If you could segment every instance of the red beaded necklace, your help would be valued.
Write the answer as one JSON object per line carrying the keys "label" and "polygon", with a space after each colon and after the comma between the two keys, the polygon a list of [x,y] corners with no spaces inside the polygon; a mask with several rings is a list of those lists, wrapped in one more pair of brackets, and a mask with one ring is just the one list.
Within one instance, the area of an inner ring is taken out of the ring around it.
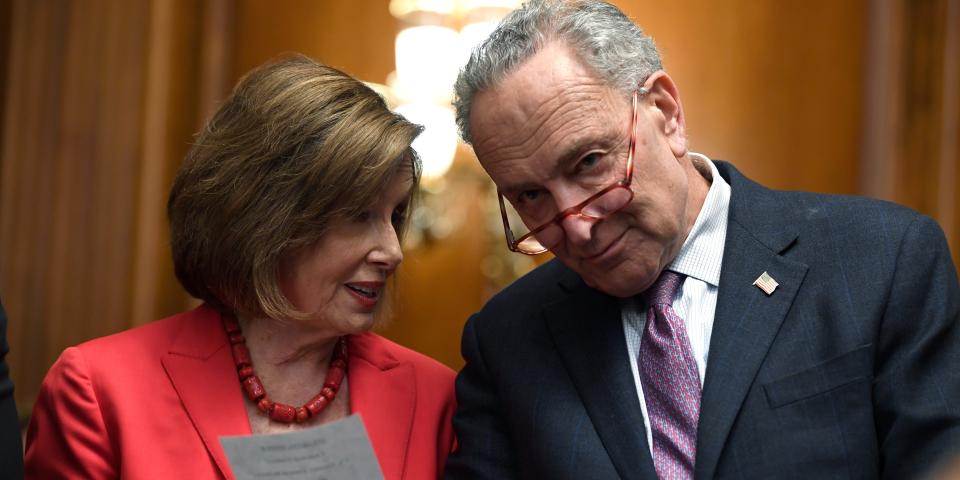
{"label": "red beaded necklace", "polygon": [[336,344],[324,384],[320,392],[299,408],[270,400],[261,381],[255,373],[247,346],[238,323],[232,316],[222,315],[222,321],[230,343],[239,378],[248,398],[256,404],[259,410],[267,414],[271,420],[282,423],[302,423],[316,416],[328,406],[334,399],[346,374],[347,364],[347,348],[345,337],[340,337]]}

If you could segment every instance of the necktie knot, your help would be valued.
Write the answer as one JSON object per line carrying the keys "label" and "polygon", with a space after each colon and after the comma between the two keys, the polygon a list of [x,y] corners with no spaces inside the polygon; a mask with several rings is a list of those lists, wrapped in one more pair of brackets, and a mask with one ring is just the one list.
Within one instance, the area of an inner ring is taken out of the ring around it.
{"label": "necktie knot", "polygon": [[684,280],[685,276],[679,273],[667,270],[663,270],[658,278],[652,286],[647,289],[644,293],[649,304],[652,305],[664,304],[668,305],[672,304],[673,299]]}

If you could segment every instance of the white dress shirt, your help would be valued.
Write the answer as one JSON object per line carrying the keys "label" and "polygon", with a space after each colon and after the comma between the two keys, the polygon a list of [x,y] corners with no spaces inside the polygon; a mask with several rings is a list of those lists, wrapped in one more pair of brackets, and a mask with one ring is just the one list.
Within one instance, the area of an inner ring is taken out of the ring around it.
{"label": "white dress shirt", "polygon": [[[704,380],[714,319],[727,224],[730,196],[730,186],[720,175],[710,159],[698,153],[689,152],[698,171],[712,183],[703,205],[693,226],[679,253],[666,269],[686,275],[679,294],[673,301],[672,306],[679,316],[683,319],[697,365],[702,388]],[[624,300],[621,305],[622,320],[630,363],[643,416],[648,444],[652,454],[653,449],[652,434],[638,367],[639,348],[646,320],[646,303],[641,294]]]}

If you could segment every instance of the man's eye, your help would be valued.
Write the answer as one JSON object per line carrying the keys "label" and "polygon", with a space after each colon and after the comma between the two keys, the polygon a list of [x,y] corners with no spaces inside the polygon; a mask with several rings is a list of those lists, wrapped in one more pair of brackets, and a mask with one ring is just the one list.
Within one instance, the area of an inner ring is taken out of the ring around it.
{"label": "man's eye", "polygon": [[519,198],[519,203],[523,204],[525,203],[534,202],[541,196],[541,192],[538,190],[528,190],[520,193]]}
{"label": "man's eye", "polygon": [[600,152],[595,152],[587,155],[582,158],[577,164],[576,169],[578,173],[592,168],[599,164],[602,158]]}

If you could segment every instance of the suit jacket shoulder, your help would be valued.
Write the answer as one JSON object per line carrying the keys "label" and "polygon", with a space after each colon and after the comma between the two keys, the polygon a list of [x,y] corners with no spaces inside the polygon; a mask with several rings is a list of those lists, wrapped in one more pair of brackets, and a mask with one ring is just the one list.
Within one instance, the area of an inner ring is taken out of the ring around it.
{"label": "suit jacket shoulder", "polygon": [[349,336],[349,378],[351,411],[362,417],[386,479],[438,477],[454,444],[454,437],[451,420],[455,407],[453,388],[454,373],[451,369],[428,357],[372,333]]}
{"label": "suit jacket shoulder", "polygon": [[[440,418],[449,417],[455,407],[454,392],[453,388],[455,373],[451,368],[423,354],[398,344],[379,335],[368,332],[351,337],[350,346],[354,347],[350,354],[356,356],[351,365],[361,362],[365,362],[377,368],[378,376],[397,368],[402,370],[407,369],[413,381],[412,386],[416,394],[418,410],[432,412]],[[365,370],[359,369],[351,372],[351,378],[362,375]],[[378,385],[373,393],[375,395],[383,395],[383,385]],[[449,421],[444,432],[449,434]],[[377,404],[389,403],[381,401]]]}
{"label": "suit jacket shoulder", "polygon": [[[869,198],[769,190],[747,179],[728,163],[717,162],[718,169],[731,185],[731,204],[714,328],[703,394],[697,465],[698,477],[731,476],[759,477],[778,475],[785,459],[791,458],[796,476],[913,477],[928,469],[960,442],[960,409],[942,399],[960,395],[960,378],[949,372],[960,363],[960,288],[944,235],[935,221],[905,207]],[[765,296],[751,282],[765,270],[780,283],[777,291]],[[764,459],[746,463],[734,460],[758,448],[768,451]],[[831,471],[829,463],[846,466]],[[910,373],[924,370],[922,377]],[[784,440],[772,444],[773,436]]]}
{"label": "suit jacket shoulder", "polygon": [[503,289],[486,302],[478,313],[474,316],[478,326],[488,323],[485,328],[513,330],[529,326],[517,323],[518,319],[526,319],[537,316],[545,306],[567,299],[570,291],[586,286],[578,275],[557,259],[551,259],[515,281]]}
{"label": "suit jacket shoulder", "polygon": [[[380,362],[394,361],[411,363],[417,370],[417,377],[427,382],[449,382],[452,390],[452,383],[455,373],[451,368],[426,355],[394,342],[377,334],[368,332],[355,336],[369,342],[363,355],[368,358],[378,357]],[[357,343],[361,340],[353,340]]]}
{"label": "suit jacket shoulder", "polygon": [[46,375],[36,402],[27,437],[26,466],[27,476],[33,478],[104,478],[127,477],[133,478],[190,476],[194,478],[223,478],[228,469],[217,439],[219,435],[250,434],[225,334],[220,327],[218,314],[207,306],[202,307],[116,334],[92,340],[66,349]]}

